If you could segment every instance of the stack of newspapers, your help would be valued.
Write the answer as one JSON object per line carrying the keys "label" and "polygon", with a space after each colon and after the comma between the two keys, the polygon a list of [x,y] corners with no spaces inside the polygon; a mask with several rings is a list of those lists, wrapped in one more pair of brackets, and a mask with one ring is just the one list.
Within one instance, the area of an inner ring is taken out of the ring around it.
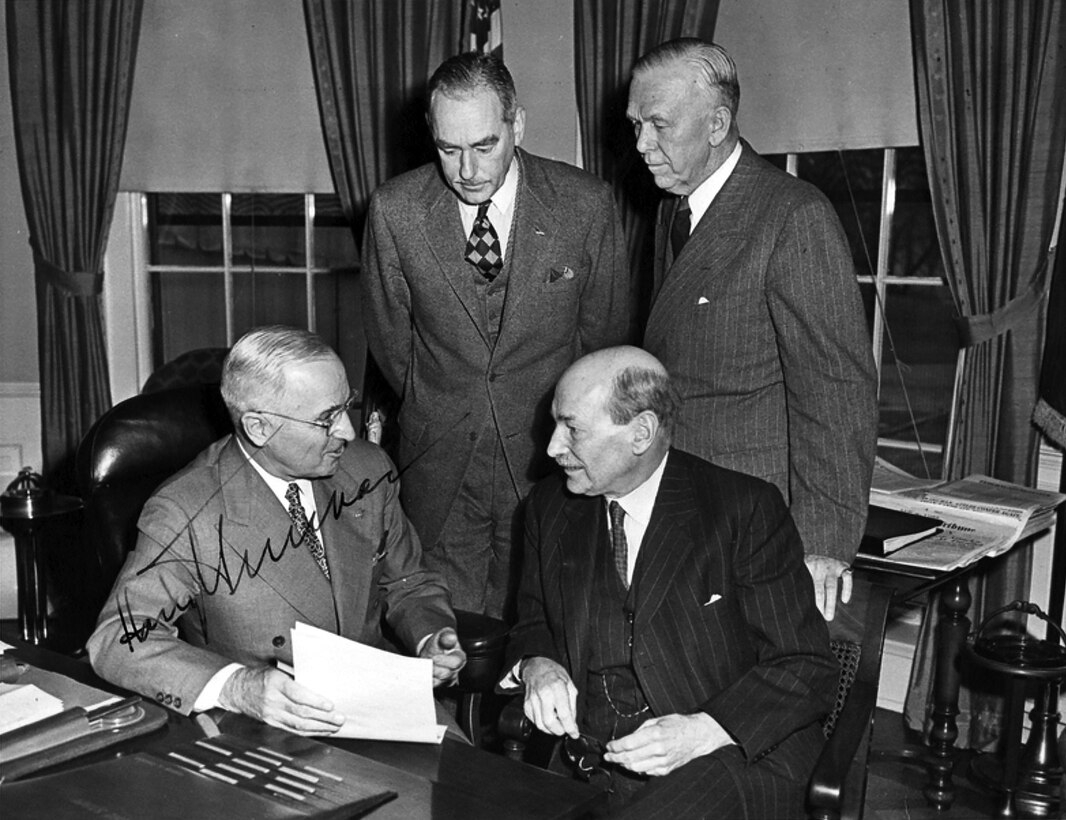
{"label": "stack of newspapers", "polygon": [[1066,495],[1027,487],[977,474],[952,482],[922,481],[879,460],[875,467],[870,496],[870,505],[938,520],[941,524],[933,533],[876,560],[942,570],[949,570],[968,565],[982,558],[1001,554],[1022,540],[1051,526],[1057,507],[1066,500]]}

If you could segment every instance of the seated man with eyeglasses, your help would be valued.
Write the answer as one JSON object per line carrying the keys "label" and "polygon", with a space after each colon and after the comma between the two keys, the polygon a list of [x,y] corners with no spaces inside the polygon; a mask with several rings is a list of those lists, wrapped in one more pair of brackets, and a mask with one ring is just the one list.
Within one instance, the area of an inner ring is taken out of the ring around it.
{"label": "seated man with eyeglasses", "polygon": [[[291,663],[290,631],[297,620],[372,646],[414,653],[432,659],[435,685],[453,681],[464,663],[447,589],[439,575],[424,567],[419,539],[400,507],[397,469],[377,446],[357,439],[348,413],[354,398],[341,360],[318,336],[295,328],[272,326],[250,331],[234,345],[223,365],[221,391],[236,431],[211,445],[154,493],[140,514],[137,546],[126,560],[87,646],[93,667],[104,678],[185,714],[222,706],[299,734],[331,734],[345,721],[329,701],[299,685],[275,666],[276,661]],[[382,634],[385,623],[403,647],[397,647]]]}
{"label": "seated man with eyeglasses", "polygon": [[678,395],[660,361],[641,349],[620,346],[590,354],[571,365],[557,385],[551,410],[556,425],[547,452],[563,470],[539,483],[529,497],[523,575],[518,598],[519,618],[508,647],[510,673],[500,688],[523,684],[525,714],[543,731],[563,738],[562,753],[581,777],[609,789],[609,810],[621,818],[787,818],[803,816],[804,790],[823,740],[818,722],[831,708],[838,671],[805,565],[799,535],[777,488],[765,481],[722,468],[671,447],[672,426],[679,407]]}

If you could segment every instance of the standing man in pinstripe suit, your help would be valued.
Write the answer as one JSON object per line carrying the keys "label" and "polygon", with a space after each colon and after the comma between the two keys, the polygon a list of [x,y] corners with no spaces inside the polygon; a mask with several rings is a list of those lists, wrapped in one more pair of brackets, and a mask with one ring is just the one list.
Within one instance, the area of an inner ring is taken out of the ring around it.
{"label": "standing man in pinstripe suit", "polygon": [[828,711],[837,675],[826,627],[816,608],[798,534],[778,491],[767,482],[716,466],[669,446],[678,397],[664,368],[652,355],[633,347],[614,347],[587,355],[568,368],[556,388],[552,409],[555,426],[548,452],[563,470],[537,484],[529,499],[525,561],[519,595],[519,619],[508,648],[512,672],[525,687],[525,714],[543,731],[563,737],[564,756],[589,779],[610,789],[610,810],[633,818],[737,817],[780,818],[802,816],[805,787],[823,739],[817,720]]}
{"label": "standing man in pinstripe suit", "polygon": [[841,600],[848,601],[851,587],[850,567],[864,528],[877,431],[876,378],[861,299],[847,240],[832,206],[819,191],[766,163],[740,138],[736,118],[740,92],[734,63],[722,48],[693,38],[665,42],[641,58],[634,67],[627,113],[636,130],[637,146],[659,187],[671,194],[660,207],[656,230],[655,291],[643,343],[675,378],[685,403],[675,435],[678,446],[722,466],[757,476],[776,485],[788,503],[803,541],[819,608],[828,620],[834,615],[840,579]]}

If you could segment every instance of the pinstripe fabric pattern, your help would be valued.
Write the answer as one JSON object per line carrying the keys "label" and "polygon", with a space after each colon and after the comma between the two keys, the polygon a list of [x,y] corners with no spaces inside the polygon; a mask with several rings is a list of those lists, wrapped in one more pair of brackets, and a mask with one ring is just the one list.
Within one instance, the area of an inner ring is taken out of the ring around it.
{"label": "pinstripe fabric pattern", "polygon": [[[703,785],[693,796],[704,800],[714,788],[709,771],[736,781],[745,789],[756,780],[786,801],[795,801],[797,785],[805,784],[823,738],[816,721],[829,710],[837,672],[824,622],[816,609],[797,533],[778,492],[766,483],[713,465],[686,453],[672,449],[635,569],[632,592],[635,610],[633,668],[655,716],[706,710],[739,742],[736,752],[716,753],[727,765],[708,767],[694,761],[669,776],[696,777]],[[590,595],[596,538],[607,524],[601,499],[568,495],[562,477],[554,475],[539,484],[529,498],[524,572],[519,595],[519,621],[510,640],[508,665],[529,654],[552,658],[568,669],[579,690],[584,686],[589,657]]]}
{"label": "pinstripe fabric pattern", "polygon": [[790,507],[808,553],[828,555],[851,563],[864,527],[877,427],[876,384],[868,332],[850,253],[836,213],[817,189],[774,168],[744,143],[739,163],[675,261],[669,247],[669,225],[676,202],[669,200],[661,207],[656,232],[655,296],[646,329],[644,347],[662,361],[682,393],[684,402],[675,434],[676,446],[723,466],[774,482]]}

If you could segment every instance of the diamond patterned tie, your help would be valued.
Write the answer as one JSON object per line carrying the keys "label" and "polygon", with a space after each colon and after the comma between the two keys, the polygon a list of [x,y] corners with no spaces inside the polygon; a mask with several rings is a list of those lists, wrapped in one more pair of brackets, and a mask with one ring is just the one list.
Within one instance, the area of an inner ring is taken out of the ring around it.
{"label": "diamond patterned tie", "polygon": [[323,546],[315,531],[306,517],[306,513],[300,499],[300,491],[297,483],[289,483],[284,497],[289,503],[288,512],[299,534],[299,543],[305,544],[326,578],[330,580],[330,572]]}
{"label": "diamond patterned tie", "polygon": [[466,254],[466,259],[475,266],[484,278],[490,282],[494,280],[503,268],[502,251],[498,235],[488,216],[488,210],[491,200],[479,204],[477,215],[467,243]]}
{"label": "diamond patterned tie", "polygon": [[689,237],[691,226],[691,211],[686,197],[681,197],[673,216],[670,235],[673,258],[677,258]]}
{"label": "diamond patterned tie", "polygon": [[613,499],[609,504],[609,513],[611,524],[611,538],[614,555],[615,566],[624,586],[629,589],[628,574],[627,542],[624,527],[625,510]]}

